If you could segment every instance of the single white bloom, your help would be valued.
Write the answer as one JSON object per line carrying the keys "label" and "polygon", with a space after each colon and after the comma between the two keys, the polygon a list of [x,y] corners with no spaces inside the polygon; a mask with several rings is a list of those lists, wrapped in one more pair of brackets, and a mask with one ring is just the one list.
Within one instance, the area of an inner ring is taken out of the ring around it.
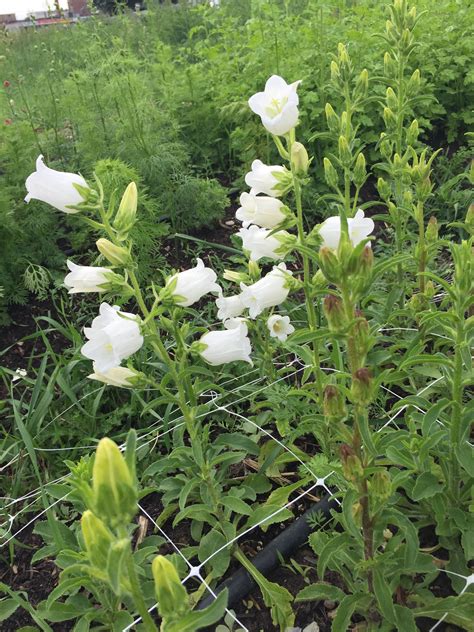
{"label": "single white bloom", "polygon": [[88,342],[82,347],[81,351],[84,356],[93,360],[95,364],[95,372],[104,374],[112,368],[119,366],[121,362],[139,350],[143,344],[143,337],[140,333],[140,329],[136,315],[119,311],[119,307],[110,305],[103,302],[100,306],[100,315],[93,320],[91,327],[83,329]]}
{"label": "single white bloom", "polygon": [[210,364],[215,366],[236,361],[244,361],[253,364],[250,355],[252,350],[248,335],[248,328],[245,322],[241,319],[234,318],[227,321],[224,325],[227,329],[219,331],[211,331],[204,334],[201,338],[199,342],[206,345],[206,349],[200,353],[204,360]]}
{"label": "single white bloom", "polygon": [[273,197],[261,196],[256,196],[245,192],[240,195],[240,202],[241,206],[236,213],[236,218],[245,225],[252,224],[265,228],[273,228],[282,222],[285,218],[285,213],[281,210],[284,206],[281,201]]}
{"label": "single white bloom", "polygon": [[279,182],[279,181],[275,174],[285,174],[287,170],[282,165],[265,165],[262,161],[257,159],[252,162],[251,169],[252,170],[245,175],[245,181],[248,186],[251,187],[250,194],[252,195],[256,195],[260,193],[274,197],[280,197],[283,193],[275,189],[275,187]]}
{"label": "single white bloom", "polygon": [[267,326],[270,332],[270,337],[274,337],[278,338],[281,342],[285,341],[289,335],[295,331],[295,328],[291,325],[289,316],[283,316],[275,314],[268,318],[267,322]]}
{"label": "single white bloom", "polygon": [[216,304],[218,311],[217,316],[219,320],[226,321],[229,319],[237,317],[241,315],[245,308],[242,302],[240,294],[227,297],[225,297],[221,294],[216,300]]}
{"label": "single white bloom", "polygon": [[124,388],[130,388],[134,385],[130,381],[131,378],[135,378],[138,374],[137,372],[128,368],[119,366],[113,367],[104,373],[98,372],[96,363],[93,364],[94,373],[87,376],[90,379],[98,381],[112,386]]}
{"label": "single white bloom", "polygon": [[111,270],[103,267],[85,266],[77,265],[67,259],[67,266],[71,272],[64,278],[64,284],[69,288],[69,294],[95,292],[104,292],[108,289],[102,285],[110,283],[106,275],[111,275]]}
{"label": "single white bloom", "polygon": [[77,184],[83,187],[89,187],[82,176],[73,173],[57,171],[49,168],[44,164],[42,155],[40,155],[36,162],[36,171],[27,178],[25,185],[28,192],[24,200],[28,203],[32,199],[36,199],[47,203],[63,212],[70,214],[79,212],[67,206],[77,205],[83,202],[83,198],[72,184]]}
{"label": "single white bloom", "polygon": [[279,305],[285,301],[289,293],[289,277],[292,273],[286,269],[286,265],[282,263],[275,267],[260,280],[249,286],[241,283],[242,295],[242,302],[249,310],[249,316],[253,319],[257,317],[264,309]]}
{"label": "single white bloom", "polygon": [[281,231],[270,236],[271,231],[264,228],[260,228],[254,224],[248,227],[242,227],[237,234],[242,240],[242,248],[250,252],[250,260],[257,261],[264,257],[276,260],[284,258],[284,254],[276,253],[282,246],[281,242],[277,239],[276,235],[280,235],[287,234],[286,231]]}
{"label": "single white bloom", "polygon": [[[365,218],[364,211],[359,209],[353,218],[348,218],[349,237],[354,247],[369,236],[374,231],[374,221],[370,218]],[[333,216],[325,220],[320,229],[319,233],[323,240],[323,246],[333,249],[338,249],[341,233],[341,224],[339,216]]]}
{"label": "single white bloom", "polygon": [[169,286],[172,281],[176,280],[176,285],[172,293],[175,298],[177,304],[183,307],[187,307],[193,304],[209,292],[220,292],[220,286],[216,283],[217,275],[211,268],[205,267],[204,262],[199,258],[197,258],[197,265],[193,268],[176,274],[169,278],[166,285]]}
{"label": "single white bloom", "polygon": [[299,117],[298,106],[299,101],[297,90],[300,80],[288,85],[282,77],[273,74],[266,82],[264,91],[254,94],[248,101],[250,107],[253,112],[260,116],[262,123],[267,131],[275,135],[283,135],[287,133],[296,126]]}
{"label": "single white bloom", "polygon": [[15,374],[12,378],[12,383],[17,381],[27,376],[27,372],[26,370],[21,368],[17,368],[15,372]]}

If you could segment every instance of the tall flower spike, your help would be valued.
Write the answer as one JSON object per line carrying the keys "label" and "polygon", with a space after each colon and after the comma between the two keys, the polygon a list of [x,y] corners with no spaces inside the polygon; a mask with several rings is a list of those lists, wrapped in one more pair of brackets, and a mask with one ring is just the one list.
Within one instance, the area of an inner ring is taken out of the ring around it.
{"label": "tall flower spike", "polygon": [[264,91],[254,94],[248,101],[250,107],[253,112],[260,116],[262,123],[267,131],[278,136],[286,134],[295,127],[298,122],[299,114],[298,109],[299,99],[297,93],[297,89],[300,81],[289,84],[281,77],[277,75],[272,75],[266,82]]}
{"label": "tall flower spike", "polygon": [[28,192],[25,198],[27,203],[32,199],[36,199],[44,202],[52,206],[65,213],[71,214],[79,212],[68,207],[75,206],[83,202],[83,198],[73,185],[77,184],[83,187],[89,187],[83,177],[77,174],[66,172],[62,172],[51,169],[44,164],[43,157],[41,154],[37,159],[36,164],[36,171],[27,178],[25,185]]}

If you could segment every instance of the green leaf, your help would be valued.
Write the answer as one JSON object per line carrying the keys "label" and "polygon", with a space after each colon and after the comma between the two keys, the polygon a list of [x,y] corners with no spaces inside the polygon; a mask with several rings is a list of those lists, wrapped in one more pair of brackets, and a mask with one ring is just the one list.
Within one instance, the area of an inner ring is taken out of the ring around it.
{"label": "green leaf", "polygon": [[184,616],[177,621],[163,627],[166,632],[194,632],[200,629],[211,626],[219,621],[224,615],[227,604],[228,594],[227,588],[217,596],[217,597],[210,606],[203,610],[199,611],[194,611]]}
{"label": "green leaf", "polygon": [[341,602],[346,595],[342,590],[333,585],[321,582],[321,583],[312,584],[302,589],[295,597],[295,602],[305,601],[322,600],[328,599],[332,601]]}
{"label": "green leaf", "polygon": [[215,571],[216,576],[222,576],[228,568],[230,561],[230,551],[231,547],[226,547],[227,539],[221,532],[214,528],[202,537],[199,544],[198,557],[201,563],[205,562],[216,551],[222,547],[225,547],[222,551],[212,557],[209,563]]}
{"label": "green leaf", "polygon": [[396,619],[392,597],[392,594],[386,579],[381,569],[375,567],[373,574],[373,578],[374,592],[381,612],[384,618],[391,623],[395,624]]}
{"label": "green leaf", "polygon": [[11,598],[7,598],[0,601],[0,621],[4,621],[10,617],[19,607],[19,603]]}
{"label": "green leaf", "polygon": [[419,475],[411,492],[411,498],[416,501],[432,497],[432,496],[443,491],[443,487],[440,483],[438,477],[430,472],[425,472]]}
{"label": "green leaf", "polygon": [[418,628],[416,625],[415,619],[411,610],[403,606],[395,605],[395,611],[397,628],[399,632],[418,632]]}
{"label": "green leaf", "polygon": [[222,504],[227,508],[239,514],[249,516],[253,514],[251,507],[247,503],[240,499],[231,495],[229,495],[221,499]]}
{"label": "green leaf", "polygon": [[438,620],[447,613],[446,621],[460,626],[467,630],[472,630],[472,623],[474,620],[474,601],[472,593],[464,593],[463,595],[447,597],[448,598],[435,598],[426,602],[424,606],[413,609],[414,616],[422,616]]}
{"label": "green leaf", "polygon": [[128,539],[124,538],[115,542],[110,546],[107,559],[107,575],[113,592],[118,596],[121,592],[122,567],[125,561],[125,557],[130,553],[130,544]]}
{"label": "green leaf", "polygon": [[348,631],[351,618],[359,602],[360,602],[367,597],[365,595],[358,594],[348,595],[342,600],[337,609],[335,617],[332,624],[331,632],[346,632]]}

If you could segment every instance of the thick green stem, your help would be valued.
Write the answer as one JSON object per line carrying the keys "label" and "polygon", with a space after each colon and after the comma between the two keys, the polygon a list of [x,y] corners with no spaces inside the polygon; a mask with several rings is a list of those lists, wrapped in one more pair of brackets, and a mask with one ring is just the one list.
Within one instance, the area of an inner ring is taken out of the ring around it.
{"label": "thick green stem", "polygon": [[142,619],[143,625],[147,632],[157,632],[158,630],[149,612],[143,597],[143,591],[140,585],[136,571],[134,562],[131,551],[127,554],[127,566],[128,576],[130,583],[131,591],[133,600],[139,614]]}
{"label": "thick green stem", "polygon": [[423,204],[420,200],[417,204],[416,215],[418,226],[418,276],[419,288],[421,293],[425,293],[425,278],[424,274],[426,266],[426,260],[427,256],[425,238],[424,214],[423,209]]}
{"label": "thick green stem", "polygon": [[465,343],[464,321],[462,313],[457,319],[456,336],[454,358],[454,366],[452,382],[452,391],[451,395],[452,399],[450,431],[450,467],[451,465],[450,479],[452,494],[456,500],[459,496],[459,472],[456,451],[461,439],[461,429],[463,402],[463,394],[462,373],[463,367],[462,350]]}

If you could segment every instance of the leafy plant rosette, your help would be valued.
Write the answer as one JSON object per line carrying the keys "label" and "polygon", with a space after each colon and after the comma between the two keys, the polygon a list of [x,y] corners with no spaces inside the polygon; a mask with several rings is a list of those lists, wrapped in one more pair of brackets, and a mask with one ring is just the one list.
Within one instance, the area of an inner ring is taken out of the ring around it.
{"label": "leafy plant rosette", "polygon": [[[259,574],[238,543],[250,529],[290,518],[288,498],[314,480],[340,503],[329,529],[314,531],[309,540],[318,557],[316,572],[320,580],[299,591],[296,602],[329,599],[338,603],[331,629],[345,631],[353,619],[369,630],[417,630],[417,618],[441,619],[468,630],[474,616],[468,562],[472,556],[470,498],[472,487],[472,448],[468,441],[473,408],[467,390],[472,381],[473,229],[472,207],[457,228],[467,235],[459,245],[440,239],[436,218],[425,220],[425,205],[432,194],[431,167],[435,156],[417,142],[417,119],[408,120],[409,108],[416,109],[420,72],[410,68],[417,14],[404,0],[394,0],[386,27],[386,102],[381,104],[386,128],[379,139],[380,161],[374,165],[381,202],[363,204],[360,195],[369,175],[357,121],[371,97],[368,70],[356,72],[345,46],[340,43],[331,65],[331,86],[342,110],[326,105],[327,126],[337,151],[324,157],[324,176],[331,192],[325,197],[337,214],[308,229],[304,213],[304,192],[310,181],[312,159],[296,135],[300,114],[298,86],[274,74],[248,103],[275,144],[279,165],[253,161],[236,215],[243,252],[240,269],[225,270],[224,279],[234,284],[235,292],[225,295],[216,273],[199,258],[196,267],[170,275],[163,283],[140,288],[130,233],[137,219],[137,187],[131,182],[118,204],[113,200],[106,207],[100,179],[89,185],[80,175],[51,171],[40,161],[27,182],[28,196],[45,201],[97,231],[98,266],[80,266],[70,262],[65,283],[71,293],[98,293],[104,297],[98,315],[86,330],[82,354],[94,362],[90,378],[117,388],[155,388],[159,394],[152,405],[178,407],[183,422],[174,429],[170,451],[148,465],[142,476],[161,492],[165,519],[173,517],[173,526],[188,519],[193,546],[187,551],[200,563],[186,570],[159,556],[149,565],[155,546],[131,550],[132,521],[137,508],[133,432],[127,442],[124,458],[110,439],[100,441],[89,486],[90,472],[75,468],[73,482],[83,505],[81,551],[68,553],[60,583],[44,608],[68,593],[67,604],[84,585],[102,607],[92,618],[124,610],[123,619],[138,611],[146,629],[157,629],[148,611],[156,601],[149,581],[153,576],[162,630],[199,629],[202,615],[191,610],[182,583],[203,573],[211,585],[227,571],[232,557],[243,565],[257,583],[276,627],[283,631],[295,622],[290,592]],[[303,369],[286,391],[287,413],[299,411],[289,422],[283,413],[276,422],[283,441],[261,441],[273,436],[258,423],[273,409],[271,395],[249,394],[248,410],[237,413],[217,400],[224,390],[213,367],[247,362],[270,379],[269,392],[288,375],[288,362],[276,364],[276,357],[297,358]],[[219,327],[203,331],[195,310],[206,295],[215,293]],[[216,434],[210,418],[218,412],[246,422],[229,433]],[[261,502],[291,462],[299,466],[298,481],[277,487]],[[436,596],[430,589],[441,573],[454,580],[445,596]],[[234,477],[234,465],[254,459],[259,472]],[[224,615],[225,597],[217,597],[205,626]],[[448,281],[438,273],[439,255],[450,256],[452,278]],[[312,436],[318,444],[317,455],[301,447],[304,436]],[[384,210],[369,218],[365,213],[376,205]],[[137,306],[137,313],[122,310],[126,302]],[[220,394],[209,402],[205,396],[211,389]],[[337,585],[326,582],[329,570]],[[246,435],[250,423],[258,433]]]}

